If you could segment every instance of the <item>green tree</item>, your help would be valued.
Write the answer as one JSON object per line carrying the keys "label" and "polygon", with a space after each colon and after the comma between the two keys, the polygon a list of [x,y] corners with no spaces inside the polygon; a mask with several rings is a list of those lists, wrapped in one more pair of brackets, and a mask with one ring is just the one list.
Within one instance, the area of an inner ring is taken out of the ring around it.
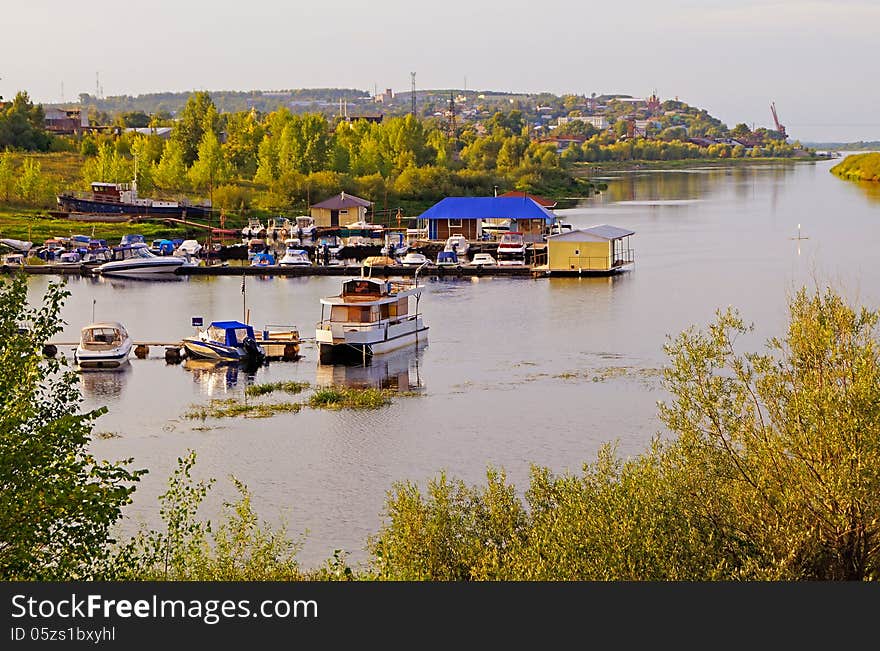
{"label": "green tree", "polygon": [[17,183],[19,196],[23,202],[32,204],[38,202],[43,197],[46,180],[42,174],[40,162],[27,158],[22,165]]}
{"label": "green tree", "polygon": [[96,461],[88,451],[93,421],[105,410],[77,413],[81,401],[77,374],[66,370],[62,361],[43,357],[43,345],[61,330],[60,310],[67,293],[60,284],[50,283],[44,294],[42,307],[32,307],[27,304],[27,284],[24,277],[17,277],[0,285],[0,335],[5,343],[0,351],[0,486],[0,577],[4,580],[67,580],[91,578],[109,551],[110,533],[142,472],[127,469],[130,460],[113,463]]}
{"label": "green tree", "polygon": [[15,186],[15,167],[12,159],[12,155],[9,151],[5,151],[0,154],[0,194],[5,202],[9,202],[12,196],[12,192]]}
{"label": "green tree", "polygon": [[219,134],[219,115],[209,93],[205,91],[199,91],[192,94],[180,114],[179,119],[174,128],[172,139],[182,147],[184,164],[188,167],[198,158],[198,149],[207,131],[213,132],[215,136]]}
{"label": "green tree", "polygon": [[82,168],[82,173],[84,180],[87,184],[96,181],[119,183],[133,180],[134,174],[132,161],[117,152],[111,143],[106,142],[99,148],[97,156],[87,159]]}
{"label": "green tree", "polygon": [[226,140],[223,145],[224,154],[232,169],[242,176],[250,178],[256,173],[258,149],[264,134],[264,129],[257,119],[255,111],[228,114],[226,122]]}
{"label": "green tree", "polygon": [[722,313],[706,333],[687,331],[667,347],[674,364],[666,373],[667,385],[676,399],[659,412],[665,423],[680,436],[682,459],[694,498],[695,515],[710,517],[718,534],[747,542],[762,565],[755,572],[765,578],[839,580],[880,579],[880,378],[880,350],[877,327],[880,311],[850,308],[838,294],[827,288],[824,292],[800,290],[791,302],[787,336],[768,340],[768,353],[736,353],[733,342],[750,330],[733,310]]}
{"label": "green tree", "polygon": [[189,171],[189,176],[195,189],[212,191],[215,185],[224,183],[228,178],[228,167],[219,141],[213,132],[207,131],[200,145],[198,152],[198,158]]}
{"label": "green tree", "polygon": [[397,483],[387,497],[384,525],[369,542],[374,573],[385,580],[458,580],[481,579],[556,580],[880,580],[880,366],[879,311],[850,307],[836,292],[829,290],[797,293],[790,302],[786,336],[770,339],[763,353],[740,352],[734,347],[750,330],[734,310],[722,311],[704,332],[692,327],[667,343],[669,363],[663,374],[671,399],[660,404],[660,417],[669,430],[643,454],[623,461],[609,445],[577,475],[553,476],[548,469],[534,467],[522,502],[500,474],[490,470],[485,487],[470,487],[442,475],[429,483],[426,496],[412,483]]}
{"label": "green tree", "polygon": [[744,123],[738,123],[734,128],[730,130],[731,137],[736,139],[747,138],[751,136],[751,131],[748,126]]}
{"label": "green tree", "polygon": [[185,189],[187,182],[187,170],[184,158],[183,146],[174,139],[166,141],[161,158],[153,171],[153,180],[155,187],[168,191],[179,191]]}
{"label": "green tree", "polygon": [[0,149],[10,148],[31,151],[48,151],[52,140],[51,136],[44,128],[45,115],[41,105],[34,105],[26,92],[22,91],[17,93],[13,101],[4,105],[0,103]]}

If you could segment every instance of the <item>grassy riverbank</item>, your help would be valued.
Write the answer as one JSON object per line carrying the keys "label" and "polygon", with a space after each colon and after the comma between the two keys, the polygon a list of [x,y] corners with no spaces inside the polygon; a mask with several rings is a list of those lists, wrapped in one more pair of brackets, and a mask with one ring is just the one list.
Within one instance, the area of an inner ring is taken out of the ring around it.
{"label": "grassy riverbank", "polygon": [[[178,226],[173,227],[161,222],[113,223],[107,222],[83,222],[49,217],[45,210],[31,208],[0,205],[0,237],[25,240],[38,244],[53,237],[69,237],[76,234],[82,234],[117,243],[122,235],[136,233],[144,235],[145,239],[185,237],[185,229]],[[200,231],[190,233],[193,237],[198,236],[200,240],[204,234]]]}
{"label": "grassy riverbank", "polygon": [[846,180],[861,181],[880,182],[880,152],[873,152],[871,153],[857,154],[847,156],[844,160],[832,167],[830,171],[837,176]]}

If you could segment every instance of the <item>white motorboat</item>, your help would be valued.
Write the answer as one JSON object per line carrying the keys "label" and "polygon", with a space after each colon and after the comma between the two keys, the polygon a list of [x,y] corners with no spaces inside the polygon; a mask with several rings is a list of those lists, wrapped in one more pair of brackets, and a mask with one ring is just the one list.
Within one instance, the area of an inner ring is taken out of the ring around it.
{"label": "white motorboat", "polygon": [[430,261],[424,254],[416,252],[409,252],[401,259],[401,263],[403,266],[416,267],[423,264],[430,263]]}
{"label": "white motorboat", "polygon": [[362,276],[344,281],[339,295],[321,298],[322,316],[316,330],[316,343],[319,348],[319,363],[332,363],[334,359],[354,356],[363,359],[427,341],[427,328],[418,307],[423,286],[419,285],[417,277],[411,281],[380,279]]}
{"label": "white motorboat", "polygon": [[298,239],[294,240],[288,240],[284,256],[279,261],[279,266],[311,266],[311,261],[306,250],[300,248],[300,244]]}
{"label": "white motorboat", "polygon": [[146,243],[137,243],[129,246],[114,247],[112,254],[112,260],[99,265],[95,268],[96,272],[104,276],[139,277],[152,277],[174,275],[178,269],[187,266],[197,266],[198,262],[187,255],[183,257],[177,256],[158,256],[152,253]]}
{"label": "white motorboat", "polygon": [[295,216],[295,231],[302,240],[309,239],[313,239],[316,233],[316,226],[314,218],[308,215]]}
{"label": "white motorboat", "polygon": [[128,362],[132,346],[132,341],[124,326],[117,322],[93,322],[82,329],[79,343],[74,354],[74,359],[80,368],[116,368]]}
{"label": "white motorboat", "polygon": [[523,233],[514,231],[502,234],[497,249],[497,263],[502,266],[507,265],[521,265],[525,264],[525,258],[526,244]]}
{"label": "white motorboat", "polygon": [[249,218],[248,223],[245,227],[242,228],[241,234],[244,239],[259,238],[264,238],[266,235],[266,227],[256,218]]}
{"label": "white motorboat", "polygon": [[185,256],[196,257],[202,250],[203,246],[194,239],[188,239],[181,242],[180,244],[174,252],[174,255],[180,257],[187,257]]}
{"label": "white motorboat", "polygon": [[446,241],[444,248],[445,251],[455,252],[458,256],[462,258],[466,257],[469,249],[469,242],[462,234],[456,234],[450,236]]}
{"label": "white motorboat", "polygon": [[410,248],[403,232],[387,233],[386,235],[385,244],[380,251],[381,255],[386,255],[390,257],[401,257],[407,254]]}
{"label": "white motorboat", "polygon": [[497,266],[497,261],[488,253],[477,253],[470,262],[465,263],[465,266],[481,268],[485,266]]}

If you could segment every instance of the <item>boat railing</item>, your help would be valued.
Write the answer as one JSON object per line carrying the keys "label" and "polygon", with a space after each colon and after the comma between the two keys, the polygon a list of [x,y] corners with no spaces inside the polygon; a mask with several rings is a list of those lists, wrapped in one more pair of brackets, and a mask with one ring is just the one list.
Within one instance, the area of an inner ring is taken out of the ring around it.
{"label": "boat railing", "polygon": [[300,341],[299,329],[296,325],[282,324],[265,324],[261,332],[263,340],[292,341]]}
{"label": "boat railing", "polygon": [[356,331],[367,331],[385,328],[390,325],[397,325],[411,321],[420,318],[421,314],[408,314],[395,317],[369,322],[354,322],[332,321],[328,319],[321,321],[316,324],[316,329],[327,330],[331,330],[334,325],[339,325],[345,332]]}

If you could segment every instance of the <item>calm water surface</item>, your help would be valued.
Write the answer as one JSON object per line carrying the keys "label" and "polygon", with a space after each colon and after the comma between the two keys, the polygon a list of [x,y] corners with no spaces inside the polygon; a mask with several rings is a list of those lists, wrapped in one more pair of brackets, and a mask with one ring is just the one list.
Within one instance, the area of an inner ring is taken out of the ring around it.
{"label": "calm water surface", "polygon": [[[576,209],[560,211],[575,227],[604,223],[634,229],[635,270],[612,279],[429,279],[421,304],[429,330],[427,346],[362,367],[319,367],[315,349],[306,344],[299,362],[272,362],[251,376],[242,371],[167,365],[159,348],[121,372],[91,372],[81,375],[85,407],[109,406],[95,431],[116,436],[94,440],[93,449],[100,458],[135,458],[135,467],[148,468],[122,526],[126,532],[158,524],[157,500],[178,457],[193,449],[198,453],[196,476],[219,479],[205,506],[205,517],[216,517],[233,493],[227,476],[234,475],[248,484],[260,515],[274,524],[283,518],[293,533],[307,532],[300,560],[311,568],[340,548],[361,561],[366,537],[379,528],[385,494],[397,479],[423,483],[442,469],[471,483],[483,480],[487,466],[502,467],[521,490],[526,486],[530,464],[546,465],[556,472],[577,472],[605,441],[617,441],[621,454],[639,454],[661,429],[655,403],[665,397],[658,380],[666,338],[691,325],[706,325],[717,308],[734,304],[757,329],[748,346],[754,349],[785,326],[787,297],[802,284],[830,283],[853,300],[875,307],[880,303],[880,271],[876,249],[880,240],[880,197],[875,190],[836,179],[824,162],[816,164],[622,173],[608,175],[609,190]],[[135,340],[177,340],[189,334],[192,315],[206,320],[242,318],[240,278],[216,277],[164,282],[70,278],[63,340],[74,341],[94,310],[97,318],[123,321]],[[182,417],[189,406],[222,397],[243,397],[247,384],[289,379],[417,389],[419,396],[398,398],[389,407],[370,412],[305,410],[272,418],[193,421]],[[293,323],[309,338],[320,315],[319,297],[337,293],[342,278],[247,278],[247,303],[254,325]],[[31,299],[39,300],[50,277],[30,278]]]}

